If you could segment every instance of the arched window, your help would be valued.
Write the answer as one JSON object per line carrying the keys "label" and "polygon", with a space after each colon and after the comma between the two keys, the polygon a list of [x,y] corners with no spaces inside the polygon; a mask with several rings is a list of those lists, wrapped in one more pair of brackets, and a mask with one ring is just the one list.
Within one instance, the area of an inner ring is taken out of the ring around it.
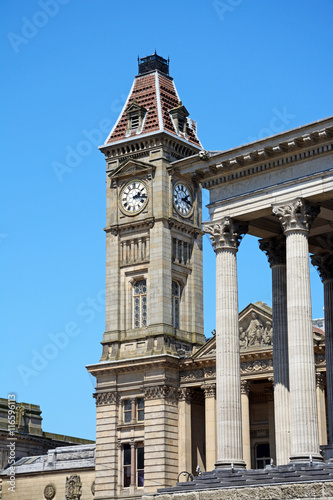
{"label": "arched window", "polygon": [[147,326],[147,293],[146,280],[142,279],[135,282],[133,286],[133,308],[134,328],[139,328]]}
{"label": "arched window", "polygon": [[172,323],[174,328],[180,328],[180,286],[178,282],[176,281],[172,281]]}

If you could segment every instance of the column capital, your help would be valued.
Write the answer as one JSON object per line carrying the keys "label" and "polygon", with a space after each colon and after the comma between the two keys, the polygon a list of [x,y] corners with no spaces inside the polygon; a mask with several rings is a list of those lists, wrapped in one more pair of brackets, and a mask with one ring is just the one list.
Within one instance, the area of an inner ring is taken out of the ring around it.
{"label": "column capital", "polygon": [[311,226],[313,221],[320,211],[320,207],[311,205],[301,198],[298,198],[281,205],[277,205],[273,207],[273,214],[277,215],[283,228],[285,234],[292,231],[296,231],[309,232]]}
{"label": "column capital", "polygon": [[180,388],[178,391],[178,400],[181,401],[191,402],[192,398],[192,389],[188,388]]}
{"label": "column capital", "polygon": [[333,278],[333,252],[329,252],[321,255],[311,255],[311,261],[314,266],[317,267],[318,272],[323,283],[327,280],[332,280]]}
{"label": "column capital", "polygon": [[214,398],[216,394],[216,384],[205,384],[201,386],[201,388],[204,392],[204,395],[205,399],[210,398]]}
{"label": "column capital", "polygon": [[241,394],[243,394],[249,396],[250,388],[250,382],[247,380],[241,380]]}
{"label": "column capital", "polygon": [[227,249],[237,250],[243,235],[247,233],[248,227],[246,223],[241,225],[229,217],[226,217],[218,222],[210,224],[204,225],[203,230],[210,235],[210,239],[212,240],[212,244],[215,252],[220,250]]}
{"label": "column capital", "polygon": [[269,263],[271,268],[277,265],[286,265],[286,243],[285,238],[286,237],[282,236],[277,238],[263,239],[259,239],[259,249],[266,253]]}

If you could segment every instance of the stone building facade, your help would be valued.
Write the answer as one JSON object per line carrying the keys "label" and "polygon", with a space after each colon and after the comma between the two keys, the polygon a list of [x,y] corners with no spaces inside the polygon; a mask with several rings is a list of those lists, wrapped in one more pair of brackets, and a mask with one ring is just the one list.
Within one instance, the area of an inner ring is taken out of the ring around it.
{"label": "stone building facade", "polygon": [[[325,335],[323,331],[311,323],[308,291],[304,299],[299,297],[299,290],[308,290],[306,267],[301,282],[295,273],[289,281],[298,285],[287,301],[285,289],[286,245],[278,218],[288,217],[279,206],[272,214],[271,203],[300,195],[311,198],[313,217],[320,213],[310,235],[310,251],[320,255],[327,253],[333,218],[332,192],[331,137],[332,120],[324,120],[233,151],[212,154],[203,150],[197,135],[196,125],[178,96],[167,61],[154,54],[139,61],[139,71],[119,118],[101,150],[107,163],[106,284],[106,326],[101,361],[86,368],[96,377],[97,431],[96,442],[96,499],[130,498],[153,492],[195,473],[218,467],[262,468],[272,462],[285,465],[290,460],[324,460],[319,447],[327,445],[327,416],[330,423],[331,406],[326,401]],[[263,303],[252,304],[238,314],[236,252],[242,236],[247,232],[261,238],[261,249],[267,253],[273,274],[273,312]],[[212,238],[217,260],[217,302],[216,335],[206,342],[203,334],[201,186],[210,190],[211,221],[203,228]],[[296,220],[301,209],[305,203],[298,200]],[[296,331],[293,339],[288,337],[288,328]],[[286,314],[294,301],[294,315]],[[298,186],[294,179],[303,178],[307,179]],[[298,230],[292,223],[291,239]],[[325,322],[331,330],[329,317],[326,313]],[[288,344],[293,353],[288,361]],[[310,435],[305,421],[311,422]],[[303,243],[303,267],[306,249]]]}
{"label": "stone building facade", "polygon": [[[53,498],[94,498],[99,500],[140,498],[209,470],[236,472],[251,468],[268,471],[272,464],[301,463],[320,463],[332,454],[333,424],[332,242],[333,212],[332,117],[230,151],[210,153],[204,150],[198,138],[196,124],[181,101],[169,72],[169,62],[155,54],[139,60],[139,70],[118,120],[100,150],[106,159],[106,323],[100,361],[86,367],[96,379],[96,439],[94,490],[80,490],[80,483],[88,485],[94,475],[83,462],[77,462],[70,475],[70,452],[66,465],[55,468],[63,490],[69,477],[76,476],[76,496],[62,491]],[[237,249],[246,232],[260,238],[260,249],[266,253],[272,272],[273,309],[261,302],[250,304],[239,314],[237,282]],[[211,236],[216,256],[216,331],[208,341],[203,334],[203,280],[202,241],[204,230]],[[325,297],[325,329],[312,324],[309,285],[309,252],[322,277]],[[260,498],[289,498],[302,498],[295,491],[309,492],[306,486],[292,489],[291,484],[278,487],[273,497],[265,490]],[[202,186],[210,191],[210,220],[202,230],[201,203]],[[22,463],[17,472],[23,485],[32,478]],[[322,497],[329,490],[320,484],[317,489]],[[259,499],[259,488],[247,495]],[[248,498],[232,491],[232,498]],[[35,478],[40,480],[42,472],[35,470]],[[221,493],[215,498],[228,498],[228,494]],[[68,471],[65,484],[62,467]],[[326,480],[333,477],[326,471]],[[240,481],[246,481],[239,472]]]}

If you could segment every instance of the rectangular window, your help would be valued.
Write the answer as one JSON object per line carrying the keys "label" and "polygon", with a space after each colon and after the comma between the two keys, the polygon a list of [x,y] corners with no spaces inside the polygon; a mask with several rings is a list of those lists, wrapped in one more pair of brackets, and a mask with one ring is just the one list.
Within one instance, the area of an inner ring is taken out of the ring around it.
{"label": "rectangular window", "polygon": [[131,483],[131,448],[129,444],[124,444],[123,447],[123,486],[125,487],[129,487]]}
{"label": "rectangular window", "polygon": [[123,409],[124,407],[124,423],[128,423],[131,422],[132,418],[132,404],[130,399],[126,399],[128,400],[124,400]]}
{"label": "rectangular window", "polygon": [[138,398],[137,401],[137,421],[143,421],[144,419],[144,399],[142,398]]}
{"label": "rectangular window", "polygon": [[138,443],[137,448],[137,486],[139,487],[143,487],[144,485],[144,447],[143,443]]}
{"label": "rectangular window", "polygon": [[147,326],[147,291],[146,280],[142,279],[135,282],[133,289],[133,296],[134,328],[139,328]]}

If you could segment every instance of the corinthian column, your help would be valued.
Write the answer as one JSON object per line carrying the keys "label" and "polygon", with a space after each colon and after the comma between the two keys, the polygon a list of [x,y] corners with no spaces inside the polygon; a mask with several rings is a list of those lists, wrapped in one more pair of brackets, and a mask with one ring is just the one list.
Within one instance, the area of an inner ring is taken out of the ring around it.
{"label": "corinthian column", "polygon": [[241,228],[227,216],[218,223],[205,226],[204,230],[210,234],[216,255],[216,413],[217,435],[217,458],[216,467],[230,468],[233,463],[233,467],[244,467],[242,444],[242,421],[240,383],[240,355],[238,317],[238,296],[236,254],[241,238],[241,234],[245,232],[245,228]]}
{"label": "corinthian column", "polygon": [[260,249],[266,253],[272,272],[272,306],[273,328],[273,358],[274,380],[274,404],[275,426],[276,458],[277,465],[287,464],[290,456],[290,431],[289,398],[289,376],[288,353],[288,332],[287,309],[286,265],[286,248],[285,237],[259,240]]}
{"label": "corinthian column", "polygon": [[313,264],[318,267],[318,271],[322,280],[324,287],[324,303],[325,325],[325,344],[326,366],[327,396],[328,422],[329,445],[333,445],[333,253],[327,253],[321,256],[317,255],[311,257]]}
{"label": "corinthian column", "polygon": [[273,211],[279,218],[286,236],[287,293],[288,338],[291,423],[291,461],[309,461],[311,456],[313,460],[322,461],[319,450],[318,418],[317,411],[314,355],[313,342],[309,262],[308,235],[311,223],[320,210],[313,208],[301,199],[296,199],[287,204],[273,207]]}

